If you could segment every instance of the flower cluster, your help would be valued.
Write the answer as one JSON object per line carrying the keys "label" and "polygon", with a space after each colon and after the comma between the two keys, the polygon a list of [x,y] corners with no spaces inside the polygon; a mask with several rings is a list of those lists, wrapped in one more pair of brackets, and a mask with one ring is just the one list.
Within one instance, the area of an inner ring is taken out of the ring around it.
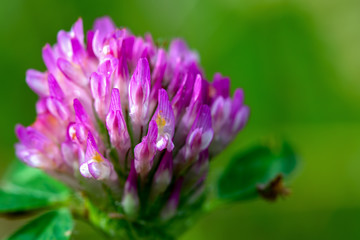
{"label": "flower cluster", "polygon": [[137,37],[124,28],[118,29],[107,16],[95,21],[94,28],[84,36],[82,20],[78,19],[69,32],[60,31],[57,36],[57,42],[54,46],[46,45],[41,52],[47,71],[27,70],[26,81],[29,86],[40,97],[36,104],[37,119],[31,126],[16,125],[16,133],[19,141],[16,145],[16,154],[24,162],[32,167],[41,168],[79,191],[85,192],[90,196],[101,198],[105,193],[103,186],[111,192],[113,198],[119,201],[124,214],[130,218],[136,218],[150,202],[160,202],[157,212],[160,219],[169,219],[174,216],[181,201],[191,202],[202,193],[210,159],[224,149],[228,144],[245,125],[249,115],[249,108],[243,104],[243,92],[240,88],[230,97],[230,79],[216,73],[212,82],[207,81],[199,65],[198,55],[189,49],[182,40],[176,39],[171,42],[168,51],[155,44],[151,36]]}

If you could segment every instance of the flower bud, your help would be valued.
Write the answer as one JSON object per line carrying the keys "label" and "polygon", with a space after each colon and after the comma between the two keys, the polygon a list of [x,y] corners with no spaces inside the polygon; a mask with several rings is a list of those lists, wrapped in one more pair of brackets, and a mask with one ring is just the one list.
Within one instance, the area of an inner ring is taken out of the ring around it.
{"label": "flower bud", "polygon": [[95,101],[94,100],[94,105],[96,112],[98,115],[100,119],[104,120],[109,108],[110,100],[110,84],[109,80],[104,74],[96,72],[95,72],[91,75],[90,79],[90,83],[92,95]]}
{"label": "flower bud", "polygon": [[172,151],[174,147],[172,140],[174,134],[175,126],[175,122],[174,115],[167,93],[164,89],[160,89],[158,93],[158,107],[156,111],[153,116],[152,121],[155,121],[157,125],[158,133],[156,142],[156,146],[159,151],[161,151],[166,148],[168,151]]}
{"label": "flower bud", "polygon": [[139,174],[142,179],[144,179],[152,168],[153,160],[154,157],[156,153],[156,141],[158,133],[158,130],[157,125],[155,121],[150,121],[148,133],[142,140],[138,145],[136,145],[134,150],[135,160],[134,158],[136,172]]}
{"label": "flower bud", "polygon": [[179,124],[178,131],[176,137],[175,141],[174,139],[175,144],[179,146],[183,144],[186,137],[194,122],[203,103],[202,88],[202,79],[200,75],[197,75],[195,82],[193,91],[189,106],[187,107],[184,115],[181,120]]}
{"label": "flower bud", "polygon": [[194,84],[194,79],[191,74],[190,74],[185,75],[185,76],[181,86],[172,100],[171,104],[174,112],[175,119],[175,123],[177,123],[181,118],[184,112],[187,105],[189,104],[193,86]]}
{"label": "flower bud", "polygon": [[189,134],[186,141],[186,150],[185,157],[190,158],[198,154],[209,146],[213,137],[213,132],[211,120],[211,115],[209,107],[207,105],[203,105],[201,108]]}
{"label": "flower bud", "polygon": [[118,151],[120,157],[125,156],[126,152],[130,147],[130,139],[124,117],[122,112],[120,98],[119,90],[115,88],[112,91],[110,107],[109,112],[106,118],[106,124],[109,134],[111,143]]}
{"label": "flower bud", "polygon": [[148,118],[148,111],[150,88],[150,71],[149,64],[146,58],[141,58],[138,62],[137,66],[134,72],[129,85],[129,107],[130,111],[129,113],[131,117],[132,121],[135,126],[144,126]]}
{"label": "flower bud", "polygon": [[93,178],[99,180],[109,179],[111,174],[112,174],[112,167],[109,161],[100,153],[93,136],[89,130],[88,134],[87,147],[85,156],[85,160],[80,166],[80,172],[84,177],[89,178]]}

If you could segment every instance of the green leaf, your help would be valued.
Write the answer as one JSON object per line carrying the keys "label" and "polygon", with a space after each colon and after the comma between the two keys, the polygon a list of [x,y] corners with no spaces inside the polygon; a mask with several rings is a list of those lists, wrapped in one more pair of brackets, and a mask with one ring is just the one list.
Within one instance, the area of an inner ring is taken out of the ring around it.
{"label": "green leaf", "polygon": [[40,192],[30,191],[25,191],[22,189],[6,190],[0,189],[0,213],[5,213],[32,210],[42,208],[42,207],[51,205],[54,203],[59,202],[60,199],[54,196]]}
{"label": "green leaf", "polygon": [[258,196],[257,187],[260,184],[264,184],[268,183],[280,174],[286,177],[296,168],[296,157],[292,149],[289,144],[285,142],[277,146],[270,146],[262,145],[256,146],[242,153],[240,153],[234,156],[218,180],[218,197],[222,199],[233,200],[243,200],[253,198]]}
{"label": "green leaf", "polygon": [[5,175],[3,179],[3,185],[12,184],[10,185],[15,185],[26,188],[28,187],[32,188],[46,192],[57,193],[62,192],[66,192],[68,191],[67,187],[62,184],[56,180],[49,176],[40,169],[30,167],[18,160],[15,160]]}
{"label": "green leaf", "polygon": [[27,224],[17,231],[11,236],[7,239],[10,240],[65,240],[69,239],[73,228],[73,222],[72,217],[70,213],[67,209],[60,209],[56,211],[49,212],[39,217]]}
{"label": "green leaf", "polygon": [[17,160],[10,168],[8,172],[5,176],[0,187],[0,213],[23,211],[33,210],[57,204],[67,200],[70,191],[63,185],[47,175],[41,170],[29,167]]}

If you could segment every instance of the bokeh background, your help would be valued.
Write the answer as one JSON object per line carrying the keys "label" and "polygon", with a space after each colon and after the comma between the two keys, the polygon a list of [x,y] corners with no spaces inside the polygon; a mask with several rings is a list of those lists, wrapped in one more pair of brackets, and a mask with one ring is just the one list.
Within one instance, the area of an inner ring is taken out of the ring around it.
{"label": "bokeh background", "polygon": [[[86,30],[90,28],[95,17],[110,15],[118,26],[126,26],[139,36],[151,31],[155,39],[169,40],[174,37],[183,37],[191,48],[198,51],[208,80],[218,71],[232,78],[232,90],[242,86],[246,95],[246,103],[252,108],[250,123],[231,146],[214,163],[213,168],[224,165],[232,153],[245,148],[265,136],[281,136],[287,138],[296,148],[302,159],[299,169],[290,183],[294,193],[286,199],[271,203],[260,200],[229,205],[205,216],[196,223],[193,228],[182,236],[182,240],[199,239],[360,239],[360,0],[294,0],[290,1],[272,0],[231,0],[211,1],[207,0],[157,1],[84,1],[63,0],[53,1],[1,0],[0,15],[0,76],[1,80],[0,95],[0,175],[5,171],[6,167],[14,157],[14,125],[19,122],[28,126],[34,120],[36,95],[25,85],[25,71],[29,68],[45,70],[41,55],[41,48],[48,42],[52,44],[56,41],[56,34],[61,29],[69,30],[78,17],[82,16]],[[98,239],[93,231],[81,223],[77,223],[74,239]],[[4,237],[24,222],[0,219],[0,238]]]}

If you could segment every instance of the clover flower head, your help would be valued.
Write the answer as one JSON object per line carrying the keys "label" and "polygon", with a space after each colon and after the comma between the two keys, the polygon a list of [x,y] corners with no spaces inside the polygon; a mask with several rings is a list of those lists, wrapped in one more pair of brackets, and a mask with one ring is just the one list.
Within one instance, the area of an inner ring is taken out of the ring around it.
{"label": "clover flower head", "polygon": [[[42,49],[42,55],[47,71],[27,70],[26,81],[29,86],[39,97],[36,106],[37,117],[34,123],[27,127],[17,124],[16,133],[19,141],[16,145],[16,155],[29,166],[40,168],[53,175],[78,191],[86,192],[90,199],[96,197],[94,190],[106,186],[112,194],[113,198],[120,202],[122,213],[132,219],[141,218],[150,214],[164,220],[168,220],[176,216],[179,206],[193,203],[196,196],[200,196],[203,191],[210,159],[223,150],[246,124],[249,114],[249,108],[243,103],[244,95],[242,89],[237,89],[231,98],[230,93],[230,79],[216,73],[211,83],[206,78],[200,66],[198,54],[191,51],[183,40],[175,39],[170,43],[168,50],[155,44],[151,36],[139,37],[131,33],[128,29],[116,27],[109,17],[96,19],[93,29],[84,34],[82,20],[77,20],[69,32],[60,31],[57,36],[57,43],[52,46],[48,44]],[[154,210],[151,203],[156,203]]]}

